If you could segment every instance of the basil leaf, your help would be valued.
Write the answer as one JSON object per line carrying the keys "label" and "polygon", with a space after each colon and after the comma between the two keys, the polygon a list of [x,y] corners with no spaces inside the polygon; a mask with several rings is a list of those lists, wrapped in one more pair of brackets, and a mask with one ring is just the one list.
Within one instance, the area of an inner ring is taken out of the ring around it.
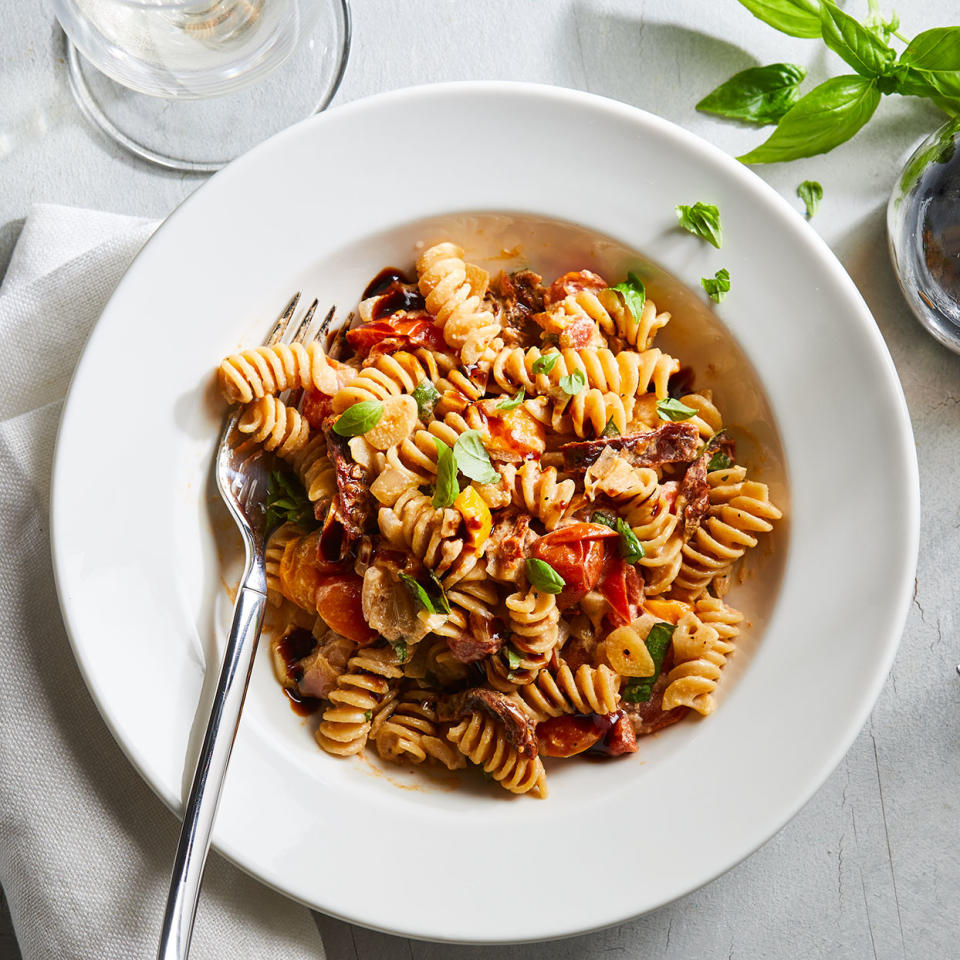
{"label": "basil leaf", "polygon": [[561,389],[567,394],[571,396],[575,396],[582,391],[586,384],[586,378],[584,373],[580,369],[575,369],[572,374],[560,378],[559,384]]}
{"label": "basil leaf", "polygon": [[697,110],[729,118],[763,124],[776,123],[798,99],[800,84],[807,74],[803,67],[786,63],[776,63],[741,71],[716,88],[696,105]]}
{"label": "basil leaf", "polygon": [[914,37],[900,56],[900,62],[926,71],[937,72],[953,72],[960,71],[960,26],[929,29]]}
{"label": "basil leaf", "polygon": [[534,558],[527,558],[526,563],[527,578],[533,587],[543,593],[558,594],[562,592],[565,586],[565,581],[547,562]]}
{"label": "basil leaf", "polygon": [[741,4],[756,17],[780,31],[791,36],[810,39],[819,37],[821,32],[818,0],[738,0]]}
{"label": "basil leaf", "polygon": [[405,663],[407,659],[407,653],[408,653],[406,641],[402,639],[397,641],[390,641],[396,657],[400,663]]}
{"label": "basil leaf", "polygon": [[428,571],[431,580],[434,586],[436,592],[436,596],[433,601],[437,611],[448,615],[452,612],[449,602],[442,584],[433,571]]}
{"label": "basil leaf", "polygon": [[453,455],[457,466],[462,473],[469,478],[481,483],[498,483],[501,478],[499,473],[493,468],[486,450],[483,445],[479,431],[475,430],[467,430],[458,437],[453,448]]}
{"label": "basil leaf", "polygon": [[598,511],[594,511],[591,517],[591,522],[604,525],[612,529],[616,529],[617,523],[617,517],[604,511]]}
{"label": "basil leaf", "polygon": [[601,433],[601,437],[612,437],[619,436],[620,432],[614,421],[614,416],[612,413],[607,421],[606,425]]}
{"label": "basil leaf", "polygon": [[933,73],[900,63],[894,69],[892,92],[905,96],[915,96],[929,99],[945,112],[951,115],[960,114],[960,92],[957,88],[960,84],[956,79],[957,75],[949,73]]}
{"label": "basil leaf", "polygon": [[425,610],[431,614],[437,613],[437,610],[425,589],[413,578],[405,574],[401,573],[398,575],[416,602]]}
{"label": "basil leaf", "polygon": [[733,462],[729,456],[722,450],[718,450],[712,456],[708,464],[708,472],[719,470],[727,469],[733,466]]}
{"label": "basil leaf", "polygon": [[560,352],[552,352],[554,353],[545,354],[539,357],[532,365],[531,369],[533,374],[549,374],[553,369],[560,356]]}
{"label": "basil leaf", "polygon": [[616,523],[615,528],[620,535],[620,550],[621,556],[627,563],[634,564],[645,556],[645,549],[631,528],[622,518],[618,517]]}
{"label": "basil leaf", "polygon": [[780,162],[827,152],[854,136],[870,118],[879,103],[881,96],[875,82],[855,75],[845,75],[827,80],[799,100],[784,116],[767,141],[737,159],[746,164]]}
{"label": "basil leaf", "polygon": [[366,710],[364,713],[364,718],[366,722],[370,722],[373,718],[373,714],[371,710]]}
{"label": "basil leaf", "polygon": [[504,648],[508,662],[509,668],[511,674],[521,666],[523,657],[510,645],[506,645]]}
{"label": "basil leaf", "polygon": [[626,281],[615,285],[609,289],[620,293],[626,305],[635,319],[639,319],[644,306],[646,297],[645,286],[634,272],[628,272]]}
{"label": "basil leaf", "polygon": [[496,409],[509,410],[515,409],[520,405],[524,398],[525,394],[524,388],[520,387],[515,397],[503,399],[496,404]]}
{"label": "basil leaf", "polygon": [[714,278],[701,278],[701,285],[711,299],[718,303],[722,302],[730,288],[729,272],[725,268],[721,268],[716,273]]}
{"label": "basil leaf", "polygon": [[822,186],[819,182],[808,180],[804,180],[797,188],[797,196],[804,202],[806,209],[806,215],[807,219],[811,218],[816,214],[823,197],[823,190]]}
{"label": "basil leaf", "polygon": [[419,416],[421,420],[426,420],[432,417],[434,407],[440,398],[440,394],[437,390],[433,383],[427,380],[422,380],[417,386],[411,394],[417,404]]}
{"label": "basil leaf", "polygon": [[700,237],[719,249],[722,244],[722,232],[719,211],[715,205],[697,202],[691,206],[685,205],[676,205],[675,210],[679,224],[684,229]]}
{"label": "basil leaf", "polygon": [[830,0],[821,0],[820,8],[821,30],[824,42],[850,65],[862,77],[873,78],[886,74],[895,59],[895,52],[878,37]]}
{"label": "basil leaf", "polygon": [[304,490],[297,480],[282,471],[271,471],[268,478],[268,487],[266,501],[265,526],[268,531],[284,522],[304,524],[314,520],[313,506],[308,499]]}
{"label": "basil leaf", "polygon": [[680,422],[691,418],[697,414],[698,411],[685,405],[679,400],[674,398],[666,398],[657,402],[657,412],[661,419],[668,420],[672,422]]}
{"label": "basil leaf", "polygon": [[432,500],[432,505],[438,509],[451,506],[460,492],[457,476],[457,468],[453,452],[443,441],[438,438],[434,437],[437,450],[437,479],[435,491]]}
{"label": "basil leaf", "polygon": [[660,673],[676,627],[666,622],[658,622],[652,626],[645,642],[654,664],[654,673],[651,677],[632,678],[621,692],[621,699],[631,703],[648,702],[652,695],[653,687]]}
{"label": "basil leaf", "polygon": [[341,436],[352,437],[362,435],[375,426],[383,416],[383,404],[379,401],[364,401],[351,405],[337,420],[333,426],[334,432]]}

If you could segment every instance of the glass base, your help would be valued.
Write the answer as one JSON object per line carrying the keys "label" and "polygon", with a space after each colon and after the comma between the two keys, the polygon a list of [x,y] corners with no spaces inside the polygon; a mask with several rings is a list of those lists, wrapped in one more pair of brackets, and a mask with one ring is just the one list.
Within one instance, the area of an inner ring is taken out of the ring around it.
{"label": "glass base", "polygon": [[143,94],[121,86],[91,65],[65,35],[69,79],[74,98],[86,118],[110,139],[138,157],[167,169],[200,173],[211,173],[272,135],[325,108],[335,95],[344,73],[350,48],[351,28],[348,0],[339,0],[298,45],[289,58],[256,84],[226,95],[202,99],[166,99]]}

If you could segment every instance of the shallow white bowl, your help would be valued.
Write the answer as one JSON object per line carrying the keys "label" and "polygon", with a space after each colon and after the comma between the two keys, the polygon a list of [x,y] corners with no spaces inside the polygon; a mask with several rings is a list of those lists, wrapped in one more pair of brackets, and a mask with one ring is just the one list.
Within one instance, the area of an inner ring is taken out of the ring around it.
{"label": "shallow white bowl", "polygon": [[[676,312],[662,340],[715,389],[751,466],[787,513],[732,598],[753,622],[722,680],[716,714],[642,740],[640,754],[609,763],[566,762],[550,769],[551,797],[542,801],[323,755],[281,696],[261,648],[213,839],[219,850],[266,883],[325,912],[393,933],[446,940],[509,941],[563,936],[614,923],[664,904],[727,870],[784,824],[826,778],[864,723],[893,658],[907,610],[917,551],[919,504],[915,450],[905,404],[890,357],[859,293],[824,243],[765,182],[715,148],[662,119],[622,104],[566,90],[518,84],[453,84],[399,91],[334,110],[272,138],[213,178],[166,221],[122,280],[89,341],[64,410],[54,470],[52,502],[53,553],[62,609],[83,675],[108,725],[138,770],[170,807],[180,808],[206,714],[229,608],[238,542],[213,493],[209,467],[223,410],[212,388],[212,368],[240,342],[255,342],[295,288],[349,312],[367,280],[385,264],[411,265],[415,243],[452,236],[479,258],[521,242],[521,257],[546,273],[588,265],[615,272],[641,264],[655,297]],[[675,228],[674,203],[718,203],[726,236],[720,252]],[[715,314],[689,289],[722,265],[731,271],[732,291]],[[117,440],[108,458],[103,436]]]}

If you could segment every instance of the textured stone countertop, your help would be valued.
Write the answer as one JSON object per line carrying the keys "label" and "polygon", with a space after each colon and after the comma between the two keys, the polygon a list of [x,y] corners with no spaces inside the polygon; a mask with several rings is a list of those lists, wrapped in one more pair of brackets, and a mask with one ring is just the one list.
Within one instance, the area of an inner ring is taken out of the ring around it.
{"label": "textured stone countertop", "polygon": [[[960,443],[960,360],[922,332],[901,298],[887,255],[884,205],[910,145],[942,122],[942,115],[924,102],[890,96],[858,138],[829,155],[755,170],[800,207],[793,190],[804,178],[821,181],[826,196],[813,225],[839,256],[872,310],[902,379],[917,441],[922,495],[921,549],[914,600],[896,663],[867,725],[828,782],[787,826],[756,853],[710,885],[653,914],[597,934],[549,944],[485,949],[409,942],[318,916],[330,959],[390,960],[484,957],[576,958],[657,957],[664,960],[794,958],[949,960],[960,955],[960,701],[957,564],[960,553],[960,487],[955,480]],[[845,70],[821,44],[785,37],[755,20],[733,0],[479,0],[473,2],[354,0],[354,46],[337,103],[416,83],[461,79],[519,79],[576,87],[658,112],[734,154],[763,139],[761,133],[695,113],[695,101],[719,82],[746,66],[782,60],[805,64],[814,82]],[[60,35],[48,2],[7,3],[0,38],[0,265],[1,277],[31,202],[46,201],[156,217],[165,215],[203,182],[203,177],[162,172],[122,153],[86,125],[68,91]],[[905,34],[955,22],[956,6],[946,0],[913,0],[899,9]],[[4,909],[0,909],[0,960],[19,957]],[[810,629],[830,628],[816,622],[816,584],[811,584]],[[587,882],[571,867],[571,887]],[[865,4],[845,3],[860,14]]]}

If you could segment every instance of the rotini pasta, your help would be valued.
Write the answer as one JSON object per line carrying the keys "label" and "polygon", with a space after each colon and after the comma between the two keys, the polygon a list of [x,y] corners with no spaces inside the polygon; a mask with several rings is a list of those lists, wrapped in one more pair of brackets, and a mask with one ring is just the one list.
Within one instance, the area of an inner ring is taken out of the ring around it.
{"label": "rotini pasta", "polygon": [[766,487],[739,465],[715,396],[652,341],[668,321],[632,274],[617,290],[592,271],[572,271],[546,287],[532,270],[491,279],[452,242],[424,249],[412,280],[390,267],[373,280],[350,325],[333,340],[329,356],[315,343],[244,349],[222,360],[216,375],[225,399],[243,406],[237,423],[279,472],[270,483],[267,522],[280,521],[266,541],[266,587],[278,621],[300,626],[274,645],[275,669],[290,693],[319,706],[315,739],[324,752],[352,758],[371,748],[382,761],[459,770],[471,764],[514,795],[547,796],[545,757],[557,761],[587,751],[606,757],[637,751],[639,738],[690,715],[714,711],[717,685],[745,620],[724,598],[738,563],[781,516]]}

